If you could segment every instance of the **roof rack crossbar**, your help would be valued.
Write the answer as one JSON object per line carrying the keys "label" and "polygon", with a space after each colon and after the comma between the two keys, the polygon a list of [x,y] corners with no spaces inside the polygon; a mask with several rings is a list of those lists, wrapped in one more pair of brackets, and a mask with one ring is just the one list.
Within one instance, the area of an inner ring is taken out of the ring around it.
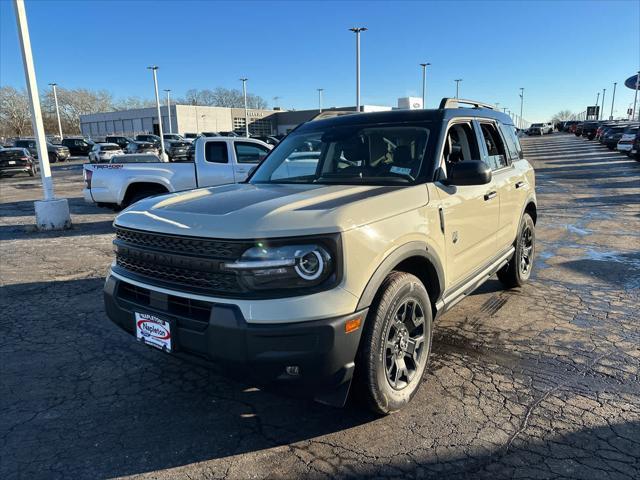
{"label": "roof rack crossbar", "polygon": [[494,110],[497,108],[493,105],[473,100],[456,98],[451,98],[445,97],[440,101],[439,109],[452,108],[460,108],[459,104],[470,105],[475,108],[484,108]]}

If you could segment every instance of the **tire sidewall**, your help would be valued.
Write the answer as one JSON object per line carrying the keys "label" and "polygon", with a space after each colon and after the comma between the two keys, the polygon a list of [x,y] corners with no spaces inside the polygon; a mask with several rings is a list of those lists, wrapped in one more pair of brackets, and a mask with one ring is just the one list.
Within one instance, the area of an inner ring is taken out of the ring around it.
{"label": "tire sidewall", "polygon": [[[424,287],[416,277],[409,277],[407,282],[403,283],[400,287],[391,292],[392,298],[384,312],[376,312],[379,320],[382,314],[382,324],[379,330],[380,334],[373,339],[374,345],[370,352],[375,353],[375,367],[374,395],[379,397],[378,400],[382,405],[386,405],[389,412],[397,411],[407,404],[413,398],[421,383],[431,350],[432,328],[431,307],[428,295]],[[420,303],[424,313],[425,321],[424,331],[425,335],[426,358],[412,383],[408,386],[401,390],[395,390],[389,383],[386,376],[385,363],[385,354],[386,336],[390,325],[394,320],[395,313],[402,303],[408,299],[412,299]]]}
{"label": "tire sidewall", "polygon": [[[533,220],[529,214],[525,213],[522,218],[518,232],[518,238],[516,246],[515,258],[516,262],[514,266],[516,270],[516,274],[521,285],[530,279],[534,266],[536,247],[536,243],[535,226]],[[529,226],[532,233],[532,250],[530,255],[531,259],[531,266],[527,275],[523,276],[520,267],[520,262],[523,246],[522,234],[526,226]]]}

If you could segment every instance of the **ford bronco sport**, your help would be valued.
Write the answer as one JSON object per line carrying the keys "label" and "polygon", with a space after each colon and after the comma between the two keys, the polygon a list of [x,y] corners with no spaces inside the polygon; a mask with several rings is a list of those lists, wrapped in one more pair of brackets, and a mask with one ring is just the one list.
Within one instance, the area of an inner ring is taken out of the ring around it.
{"label": "ford bronco sport", "polygon": [[105,282],[104,298],[109,318],[143,342],[174,354],[202,357],[222,363],[237,376],[247,372],[262,383],[286,385],[301,389],[323,403],[343,405],[351,388],[376,411],[387,415],[407,405],[420,386],[431,348],[433,321],[495,273],[507,288],[520,286],[531,276],[535,247],[536,200],[533,168],[524,158],[511,118],[487,105],[467,100],[443,99],[439,109],[382,112],[348,115],[303,123],[274,148],[245,183],[205,188],[147,198],[129,207],[116,218],[115,259]]}

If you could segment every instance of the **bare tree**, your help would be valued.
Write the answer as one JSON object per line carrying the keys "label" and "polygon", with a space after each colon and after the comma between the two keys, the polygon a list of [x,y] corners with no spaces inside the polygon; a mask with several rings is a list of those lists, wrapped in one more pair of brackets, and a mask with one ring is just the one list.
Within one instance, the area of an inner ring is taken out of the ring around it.
{"label": "bare tree", "polygon": [[[195,89],[191,89],[186,92],[183,103],[193,105],[212,106],[232,108],[244,108],[244,98],[242,92],[238,89],[229,89],[222,87],[216,87],[213,91],[208,89],[199,90]],[[267,101],[258,95],[247,94],[247,104],[249,108],[258,109],[263,109],[267,108]]]}
{"label": "bare tree", "polygon": [[112,106],[114,110],[123,110],[143,108],[155,107],[155,100],[148,99],[144,99],[139,97],[134,96],[130,96],[119,100],[114,102]]}
{"label": "bare tree", "polygon": [[551,122],[555,124],[555,123],[563,121],[569,120],[573,117],[574,113],[569,110],[562,110],[552,116]]}
{"label": "bare tree", "polygon": [[17,90],[14,87],[6,86],[0,88],[0,121],[2,125],[3,135],[14,135],[21,136],[31,132],[29,104],[26,92]]}

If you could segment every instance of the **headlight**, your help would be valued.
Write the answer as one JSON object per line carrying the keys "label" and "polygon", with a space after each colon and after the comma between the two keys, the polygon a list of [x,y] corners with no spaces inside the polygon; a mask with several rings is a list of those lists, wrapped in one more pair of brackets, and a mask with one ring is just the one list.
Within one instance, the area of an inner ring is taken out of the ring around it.
{"label": "headlight", "polygon": [[327,247],[317,243],[274,246],[268,246],[260,244],[245,251],[238,261],[224,264],[222,268],[237,272],[243,284],[251,290],[312,287],[320,285],[332,276],[335,272],[335,262]]}

